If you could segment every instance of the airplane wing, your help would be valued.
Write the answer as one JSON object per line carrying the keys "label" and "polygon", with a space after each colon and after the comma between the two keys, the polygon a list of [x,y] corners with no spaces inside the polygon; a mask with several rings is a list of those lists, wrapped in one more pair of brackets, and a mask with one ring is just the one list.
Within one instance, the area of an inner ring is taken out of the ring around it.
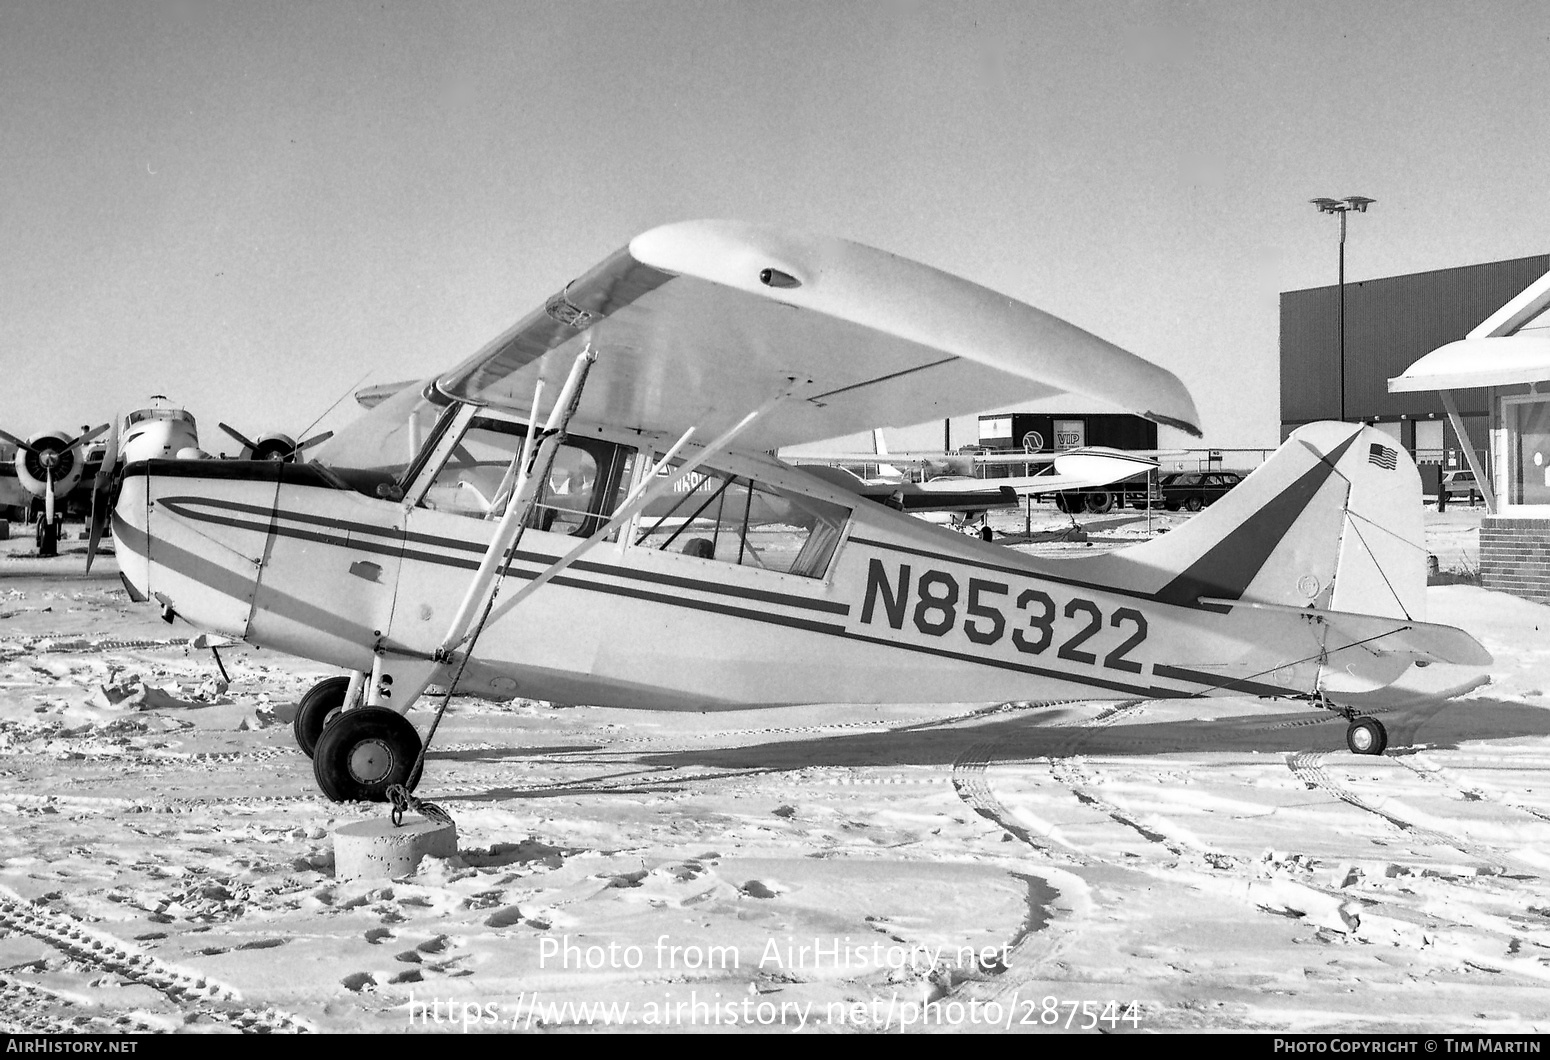
{"label": "airplane wing", "polygon": [[782,462],[798,466],[820,464],[843,466],[888,464],[897,467],[929,468],[935,466],[966,466],[1042,465],[1052,463],[1058,454],[1054,453],[1025,453],[1020,450],[989,454],[951,454],[939,452],[906,452],[896,453],[830,452],[822,451],[778,454]]}
{"label": "airplane wing", "polygon": [[526,412],[538,376],[557,386],[574,356],[589,342],[599,354],[576,418],[672,437],[694,424],[711,438],[797,382],[795,397],[739,437],[738,448],[764,452],[887,425],[906,425],[1064,393],[1097,399],[1198,436],[1199,417],[1181,381],[1165,370],[1038,309],[930,267],[843,240],[793,235],[768,227],[729,221],[695,221],[662,226],[640,235],[436,382],[443,394],[461,400]]}
{"label": "airplane wing", "polygon": [[366,409],[371,409],[405,389],[417,385],[418,380],[404,380],[398,382],[383,384],[376,384],[356,390],[354,396],[360,406]]}
{"label": "airplane wing", "polygon": [[1132,452],[1095,447],[1055,454],[1051,472],[1030,476],[987,479],[935,479],[921,484],[923,489],[953,490],[967,488],[961,483],[972,483],[980,488],[997,487],[1009,490],[1018,496],[1037,495],[1102,486],[1135,477],[1159,466],[1158,461]]}

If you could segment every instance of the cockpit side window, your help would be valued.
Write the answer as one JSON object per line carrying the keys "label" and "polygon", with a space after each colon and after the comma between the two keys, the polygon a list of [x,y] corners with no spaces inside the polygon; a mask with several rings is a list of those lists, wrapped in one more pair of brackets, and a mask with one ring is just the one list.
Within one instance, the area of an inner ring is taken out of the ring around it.
{"label": "cockpit side window", "polygon": [[696,470],[679,482],[673,491],[647,505],[636,524],[634,546],[807,577],[823,578],[839,542],[850,511],[844,507],[721,472]]}
{"label": "cockpit side window", "polygon": [[[480,519],[500,519],[513,497],[518,473],[517,460],[527,435],[527,425],[475,416],[428,487],[419,503],[424,507]],[[619,500],[619,483],[633,466],[634,450],[598,439],[572,436],[560,445],[527,525],[543,531],[574,536],[589,536],[608,517]]]}

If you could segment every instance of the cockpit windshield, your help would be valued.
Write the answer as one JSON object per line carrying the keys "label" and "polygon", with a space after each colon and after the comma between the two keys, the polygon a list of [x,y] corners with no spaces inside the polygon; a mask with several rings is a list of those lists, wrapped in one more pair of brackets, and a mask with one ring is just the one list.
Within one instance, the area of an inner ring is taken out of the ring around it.
{"label": "cockpit windshield", "polygon": [[381,475],[384,480],[399,480],[419,452],[426,438],[447,404],[446,399],[433,400],[425,394],[433,392],[428,381],[407,387],[382,402],[355,421],[337,432],[318,448],[311,462],[339,471],[366,471]]}

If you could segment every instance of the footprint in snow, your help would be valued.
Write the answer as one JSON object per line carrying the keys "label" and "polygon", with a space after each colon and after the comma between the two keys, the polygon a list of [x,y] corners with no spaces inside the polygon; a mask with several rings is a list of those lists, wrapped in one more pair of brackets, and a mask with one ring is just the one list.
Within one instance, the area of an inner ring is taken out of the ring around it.
{"label": "footprint in snow", "polygon": [[394,937],[394,933],[386,928],[373,928],[367,930],[364,934],[365,940],[371,944],[379,944],[386,939],[390,939]]}
{"label": "footprint in snow", "polygon": [[265,938],[251,941],[238,946],[237,950],[256,950],[273,948],[283,945],[289,940],[285,938]]}
{"label": "footprint in snow", "polygon": [[514,926],[524,921],[524,916],[519,907],[514,905],[497,910],[485,920],[485,925],[492,928],[505,928]]}
{"label": "footprint in snow", "polygon": [[437,954],[445,952],[451,943],[450,937],[445,935],[440,935],[419,944],[416,949],[422,953]]}
{"label": "footprint in snow", "polygon": [[366,972],[357,972],[346,976],[339,982],[352,992],[359,992],[368,987],[376,985],[376,980],[372,973]]}
{"label": "footprint in snow", "polygon": [[746,896],[759,899],[772,899],[778,896],[779,892],[773,889],[757,879],[747,881],[739,888],[740,892]]}

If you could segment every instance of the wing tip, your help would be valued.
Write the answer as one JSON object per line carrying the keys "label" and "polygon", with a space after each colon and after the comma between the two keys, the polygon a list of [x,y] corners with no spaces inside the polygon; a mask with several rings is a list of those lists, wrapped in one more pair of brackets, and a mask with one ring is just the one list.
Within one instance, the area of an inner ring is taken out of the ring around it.
{"label": "wing tip", "polygon": [[1192,437],[1199,438],[1203,437],[1203,431],[1193,422],[1148,410],[1140,414],[1144,418],[1165,426],[1180,430]]}

